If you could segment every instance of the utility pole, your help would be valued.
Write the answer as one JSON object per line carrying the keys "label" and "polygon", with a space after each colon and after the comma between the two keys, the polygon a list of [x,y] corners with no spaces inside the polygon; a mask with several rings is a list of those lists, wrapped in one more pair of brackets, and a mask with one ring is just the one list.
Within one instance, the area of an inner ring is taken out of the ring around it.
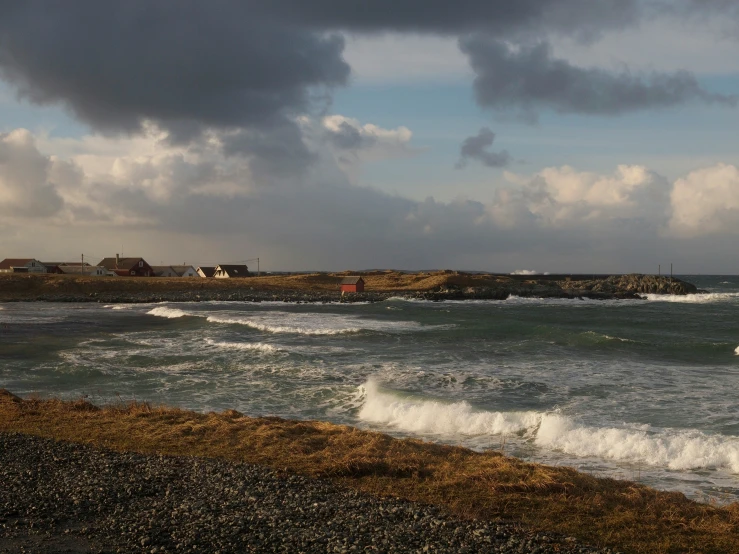
{"label": "utility pole", "polygon": [[673,283],[673,265],[671,262],[670,267],[670,290],[672,293]]}
{"label": "utility pole", "polygon": [[658,277],[661,277],[661,264],[658,264]]}
{"label": "utility pole", "polygon": [[81,254],[81,276],[84,276],[84,254]]}

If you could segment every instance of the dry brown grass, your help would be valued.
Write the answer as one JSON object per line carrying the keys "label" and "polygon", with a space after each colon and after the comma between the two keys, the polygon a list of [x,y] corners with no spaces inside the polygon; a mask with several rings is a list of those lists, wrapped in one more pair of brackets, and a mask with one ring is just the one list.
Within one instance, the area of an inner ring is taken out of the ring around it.
{"label": "dry brown grass", "polygon": [[169,291],[230,290],[298,290],[339,291],[339,280],[347,274],[362,275],[366,283],[366,290],[375,292],[400,291],[426,291],[450,285],[467,286],[492,286],[502,282],[509,282],[510,278],[504,276],[484,275],[472,275],[448,271],[440,271],[428,273],[407,273],[388,271],[357,273],[348,271],[340,273],[321,273],[290,275],[266,275],[241,279],[162,278],[90,277],[44,274],[0,274],[0,301],[32,298],[42,295],[49,295],[109,293],[156,293]]}
{"label": "dry brown grass", "polygon": [[350,487],[380,495],[389,495],[439,505],[462,517],[515,519],[537,530],[568,534],[592,544],[615,548],[624,552],[674,553],[681,552],[722,553],[739,552],[739,506],[720,507],[692,502],[679,493],[659,492],[634,482],[595,478],[567,468],[538,465],[503,456],[497,452],[478,453],[462,448],[430,444],[415,440],[397,440],[385,435],[327,423],[290,421],[277,418],[250,418],[234,411],[204,414],[142,404],[110,406],[100,409],[84,401],[22,400],[0,390],[0,431],[13,431],[137,452],[214,457],[257,463],[292,472],[330,478]]}

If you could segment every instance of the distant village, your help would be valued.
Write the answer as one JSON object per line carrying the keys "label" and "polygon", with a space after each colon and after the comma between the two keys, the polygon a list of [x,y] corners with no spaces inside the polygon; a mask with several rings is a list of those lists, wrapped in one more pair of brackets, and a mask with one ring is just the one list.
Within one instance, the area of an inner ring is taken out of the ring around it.
{"label": "distant village", "polygon": [[55,262],[41,261],[34,259],[15,259],[7,258],[0,262],[0,273],[40,273],[71,275],[81,275],[99,277],[109,276],[114,277],[168,277],[175,278],[179,277],[196,278],[242,278],[250,276],[247,265],[241,264],[225,264],[214,266],[168,265],[167,266],[151,265],[144,259],[140,257],[122,257],[116,256],[103,259],[95,265],[83,261],[75,262]]}
{"label": "distant village", "polygon": [[[95,265],[83,261],[75,262],[51,262],[34,259],[19,259],[7,258],[0,262],[0,273],[27,274],[51,274],[98,277],[126,277],[209,278],[222,279],[245,278],[253,275],[245,264],[222,264],[214,266],[170,265],[151,265],[140,257],[121,257],[117,253],[115,257],[105,258]],[[364,292],[365,281],[361,276],[347,276],[342,278],[338,284],[342,293],[349,292]]]}

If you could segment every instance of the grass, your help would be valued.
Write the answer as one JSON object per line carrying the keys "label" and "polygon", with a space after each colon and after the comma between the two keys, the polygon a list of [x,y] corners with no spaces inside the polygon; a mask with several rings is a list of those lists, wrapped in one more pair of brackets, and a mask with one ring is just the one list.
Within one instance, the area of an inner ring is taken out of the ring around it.
{"label": "grass", "polygon": [[465,448],[437,445],[409,439],[401,440],[377,433],[321,422],[247,417],[235,411],[203,414],[167,407],[153,407],[145,403],[119,404],[99,408],[83,400],[73,401],[22,399],[0,389],[0,432],[16,432],[143,453],[212,457],[256,463],[291,472],[333,479],[341,484],[362,491],[439,505],[457,516],[519,521],[535,530],[567,534],[588,543],[634,553],[720,553],[739,552],[739,504],[722,507],[694,502],[679,493],[660,492],[634,482],[597,478],[566,468],[527,463],[495,452],[476,453]]}
{"label": "grass", "polygon": [[[341,278],[353,272],[319,273],[288,275],[266,275],[241,279],[162,278],[86,277],[74,275],[36,274],[0,274],[0,301],[32,298],[42,295],[56,294],[133,293],[140,292],[153,293],[169,291],[216,290],[313,290],[338,292]],[[490,275],[473,275],[447,271],[439,271],[428,273],[406,273],[387,270],[361,273],[365,281],[367,291],[381,292],[404,291],[426,291],[450,285],[465,286],[494,286],[511,281],[511,277]]]}

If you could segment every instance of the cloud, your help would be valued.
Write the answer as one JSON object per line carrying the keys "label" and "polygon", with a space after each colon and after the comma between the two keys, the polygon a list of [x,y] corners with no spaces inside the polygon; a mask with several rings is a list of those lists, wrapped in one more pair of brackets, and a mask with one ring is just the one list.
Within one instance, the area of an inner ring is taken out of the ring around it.
{"label": "cloud", "polygon": [[667,74],[655,72],[636,75],[629,72],[611,73],[601,69],[576,67],[561,59],[554,58],[547,42],[541,41],[532,46],[526,45],[515,47],[505,42],[480,35],[460,39],[460,47],[469,56],[471,64],[477,75],[474,82],[476,100],[480,106],[500,111],[513,110],[525,119],[534,122],[540,109],[551,109],[560,113],[577,113],[595,115],[616,115],[632,111],[668,107],[692,101],[729,106],[737,106],[737,97],[711,93],[702,89],[692,74],[682,71]]}
{"label": "cloud", "polygon": [[57,190],[57,185],[49,179],[53,173],[63,178],[64,168],[43,155],[38,152],[33,135],[25,129],[20,129],[0,136],[0,213],[7,217],[18,216],[33,218],[49,217],[55,214],[61,209],[63,201]]}
{"label": "cloud", "polygon": [[534,225],[546,228],[575,228],[585,226],[598,233],[613,233],[627,222],[633,227],[658,229],[668,221],[670,183],[663,177],[643,166],[633,165],[619,165],[613,174],[608,175],[579,171],[569,166],[545,168],[530,178],[506,172],[506,178],[517,187],[501,192],[491,209],[493,216],[506,226]]}
{"label": "cloud", "polygon": [[495,135],[488,127],[482,127],[477,135],[469,137],[464,141],[460,149],[460,157],[455,167],[460,169],[465,167],[469,159],[476,160],[488,167],[498,168],[508,166],[511,161],[511,157],[507,151],[495,152],[488,151],[487,148],[491,147],[495,139]]}
{"label": "cloud", "polygon": [[63,104],[83,121],[104,132],[140,132],[147,120],[168,131],[171,141],[187,142],[207,128],[226,129],[269,126],[312,108],[320,90],[346,84],[350,70],[341,55],[345,43],[341,36],[284,23],[275,17],[258,17],[258,11],[248,2],[221,2],[216,6],[191,0],[178,1],[176,8],[167,3],[153,5],[142,0],[134,0],[112,6],[91,0],[76,2],[73,6],[31,0],[17,4],[4,3],[0,10],[0,75],[17,89],[20,96],[36,104]]}
{"label": "cloud", "polygon": [[[64,161],[39,153],[29,132],[18,131],[10,133],[42,170],[37,174],[61,201],[54,218],[33,218],[33,212],[15,211],[3,220],[26,226],[22,243],[46,250],[27,255],[72,256],[65,250],[72,236],[76,248],[101,257],[116,252],[125,239],[127,252],[161,261],[186,260],[195,263],[260,256],[271,269],[398,267],[405,268],[459,267],[511,271],[533,260],[551,271],[576,271],[596,267],[603,271],[641,270],[639,263],[652,263],[656,251],[665,251],[667,223],[674,208],[670,201],[671,183],[645,167],[621,165],[611,174],[588,173],[568,166],[550,167],[531,175],[505,174],[508,182],[488,203],[462,198],[443,203],[431,197],[419,201],[353,184],[351,177],[332,156],[318,155],[316,162],[288,177],[270,178],[252,170],[253,157],[226,155],[221,134],[214,134],[189,147],[153,140],[149,152],[110,158],[111,153],[143,148],[140,138],[81,138],[76,147],[67,139],[44,138],[44,147],[53,149],[56,141],[73,155]],[[371,126],[348,119],[300,121],[304,143],[311,153],[331,142],[329,129],[341,129],[346,122],[358,129],[375,129],[370,150],[386,137],[403,137],[402,131]],[[96,151],[106,162],[94,161]],[[0,240],[8,248],[10,238]]]}
{"label": "cloud", "polygon": [[670,231],[679,237],[692,237],[698,235],[708,235],[725,234],[736,235],[739,231],[739,169],[736,165],[720,164],[696,170],[677,180],[671,192],[672,215],[669,224]]}

